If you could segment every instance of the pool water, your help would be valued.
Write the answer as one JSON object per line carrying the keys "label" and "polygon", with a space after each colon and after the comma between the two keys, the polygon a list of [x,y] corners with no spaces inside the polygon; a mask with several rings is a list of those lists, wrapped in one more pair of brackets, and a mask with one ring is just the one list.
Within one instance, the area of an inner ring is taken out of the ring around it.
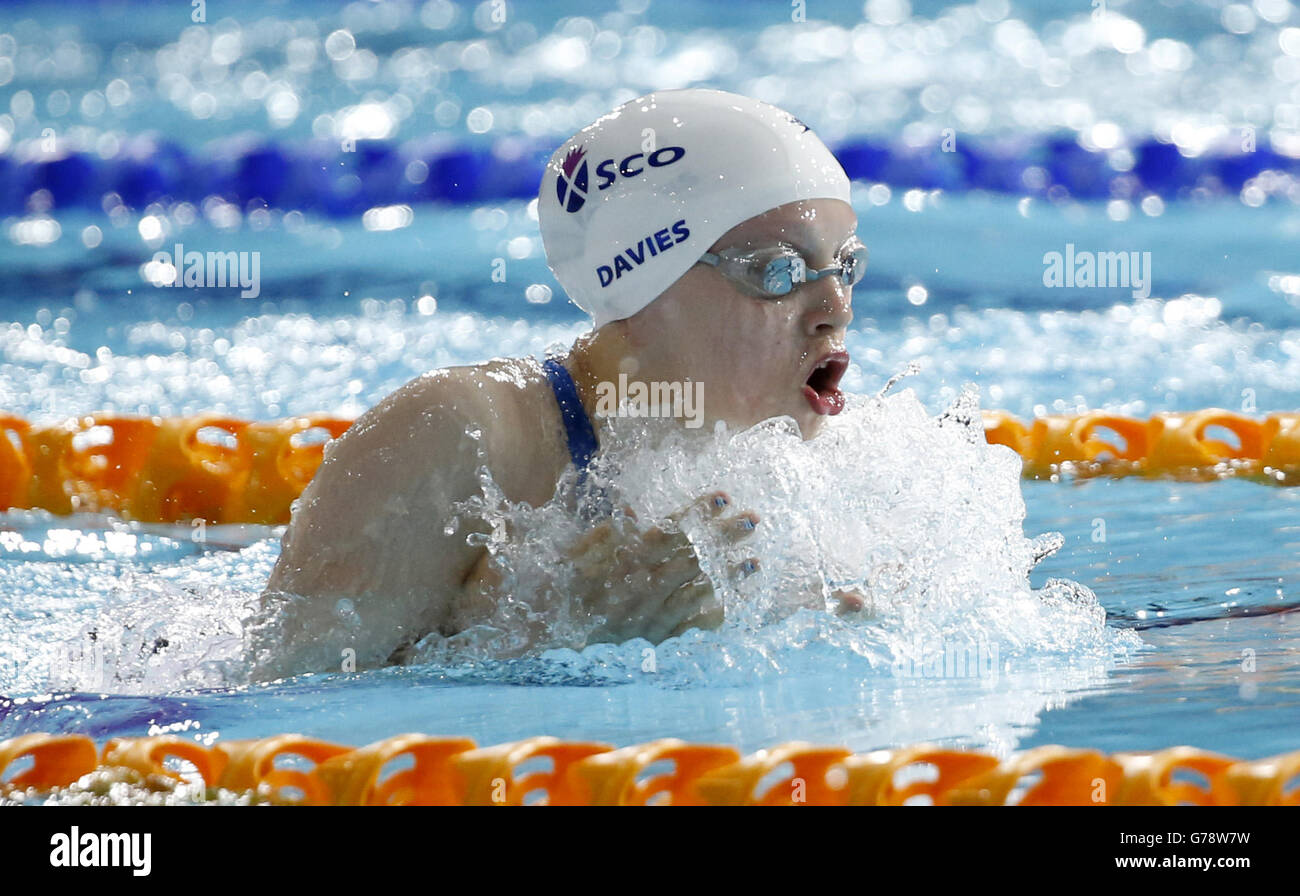
{"label": "pool water", "polygon": [[[1189,744],[1249,759],[1295,749],[1300,710],[1300,491],[1243,481],[1023,480],[1024,535],[1060,531],[1065,545],[1030,574],[1035,589],[1058,577],[1090,587],[1105,612],[1105,639],[1064,649],[1027,644],[976,675],[903,673],[835,642],[777,628],[783,643],[695,632],[660,647],[654,672],[638,667],[641,645],[603,645],[499,662],[445,662],[245,684],[236,669],[168,660],[179,630],[189,658],[238,656],[238,620],[224,611],[259,594],[279,552],[280,528],[211,525],[201,543],[190,528],[15,510],[0,516],[0,738],[38,730],[109,736],[177,732],[206,742],[292,731],[357,745],[405,731],[467,735],[485,745],[542,733],[621,745],[667,736],[754,749],[797,738],[863,750],[925,741],[1006,752],[1052,742],[1112,751]],[[0,110],[1,153],[19,153],[69,96],[59,121],[93,140],[157,130],[193,149],[238,129],[272,129],[276,140],[305,139],[335,126],[318,117],[399,93],[410,102],[380,136],[408,139],[440,127],[467,140],[514,134],[558,140],[624,98],[613,86],[676,78],[768,97],[835,139],[949,121],[984,134],[1111,133],[1097,123],[1113,123],[1126,139],[1250,120],[1279,138],[1295,139],[1300,17],[1288,3],[1264,2],[1222,13],[1209,3],[1123,14],[1107,44],[1067,52],[1069,32],[1089,21],[1075,6],[892,4],[849,4],[820,4],[855,32],[821,31],[773,70],[786,21],[717,23],[685,4],[611,4],[609,15],[556,22],[541,5],[495,37],[436,1],[378,12],[360,4],[329,12],[312,4],[272,5],[214,26],[244,42],[183,32],[213,63],[201,71],[171,71],[182,23],[165,22],[160,5],[128,34],[96,7],[50,13],[20,6],[0,10],[1,86],[28,94]],[[545,268],[533,205],[527,199],[413,204],[408,222],[386,231],[356,216],[281,209],[203,213],[176,207],[30,208],[4,219],[0,261],[0,408],[39,423],[100,410],[171,415],[213,410],[256,420],[320,411],[353,418],[412,377],[433,368],[568,345],[586,326]],[[1300,193],[1279,179],[1268,196],[1231,192],[1083,200],[855,183],[854,203],[872,263],[855,296],[847,389],[871,395],[912,359],[922,368],[902,383],[936,416],[972,381],[986,406],[1030,417],[1096,408],[1134,416],[1215,406],[1256,415],[1300,408]],[[197,247],[261,252],[261,295],[153,287],[141,266],[177,239]],[[1151,252],[1153,290],[1043,288],[1043,256],[1066,247]],[[456,39],[461,61],[415,87],[409,51]],[[495,82],[474,41],[509,47],[515,61]],[[75,46],[80,63],[58,77],[42,72],[39,59]],[[109,619],[131,636],[92,642],[87,634]],[[476,106],[495,108],[488,134],[466,124]],[[272,100],[255,72],[264,71],[296,98]],[[353,33],[362,58],[326,39],[338,29]],[[844,87],[804,100],[803,79]],[[980,91],[963,91],[960,72],[982,71]],[[495,257],[509,258],[505,283],[490,278]],[[1236,77],[1251,83],[1249,104],[1230,88]],[[562,62],[568,51],[585,53],[585,68]],[[923,45],[950,31],[943,54]],[[168,95],[170,108],[140,97]]]}

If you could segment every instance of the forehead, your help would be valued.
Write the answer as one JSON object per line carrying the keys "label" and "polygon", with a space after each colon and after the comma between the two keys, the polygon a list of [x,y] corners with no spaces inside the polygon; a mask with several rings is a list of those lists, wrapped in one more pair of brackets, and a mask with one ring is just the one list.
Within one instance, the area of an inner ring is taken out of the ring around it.
{"label": "forehead", "polygon": [[846,238],[856,232],[857,218],[851,207],[843,201],[831,199],[802,200],[784,205],[749,219],[734,227],[717,242],[719,246],[755,245],[780,241],[789,242],[803,249],[812,250],[819,247],[830,249],[838,248]]}

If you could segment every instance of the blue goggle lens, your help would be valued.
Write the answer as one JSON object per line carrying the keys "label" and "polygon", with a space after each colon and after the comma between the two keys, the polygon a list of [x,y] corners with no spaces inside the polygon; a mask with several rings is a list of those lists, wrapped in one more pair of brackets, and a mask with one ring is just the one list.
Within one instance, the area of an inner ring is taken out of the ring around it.
{"label": "blue goggle lens", "polygon": [[[797,284],[805,282],[807,278],[806,265],[803,257],[794,252],[787,252],[769,261],[763,272],[762,282],[764,290],[773,295],[782,296],[791,292]],[[868,260],[868,248],[864,245],[859,244],[846,256],[842,256],[840,264],[840,279],[847,286],[856,285],[864,276]]]}

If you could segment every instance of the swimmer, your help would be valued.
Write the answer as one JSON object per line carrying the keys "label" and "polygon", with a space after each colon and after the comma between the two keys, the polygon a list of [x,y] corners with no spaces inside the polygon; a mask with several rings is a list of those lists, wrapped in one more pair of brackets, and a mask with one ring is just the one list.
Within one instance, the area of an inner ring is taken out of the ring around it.
{"label": "swimmer", "polygon": [[[839,383],[850,362],[845,346],[853,286],[863,276],[868,251],[858,238],[848,179],[838,161],[808,126],[774,106],[726,92],[697,88],[659,91],[625,103],[565,141],[553,154],[542,177],[537,208],[548,264],[571,299],[593,317],[593,329],[553,360],[506,359],[428,372],[387,396],[327,447],[324,462],[301,496],[265,590],[311,598],[284,630],[286,639],[309,641],[323,630],[339,600],[346,597],[364,621],[371,645],[357,645],[357,666],[401,661],[404,650],[427,633],[455,634],[485,619],[502,596],[486,548],[467,543],[467,532],[488,530],[482,521],[446,531],[451,506],[481,492],[477,469],[485,463],[507,499],[536,507],[550,501],[568,465],[585,466],[603,435],[597,408],[601,383],[700,383],[703,399],[698,426],[722,421],[740,430],[778,415],[792,417],[809,440],[845,405]],[[638,636],[657,643],[694,627],[717,627],[723,610],[686,537],[665,527],[618,526],[597,522],[570,551],[584,608],[609,620],[591,640],[621,642]],[[704,513],[725,536],[741,543],[763,521],[725,494],[715,492],[680,511]],[[862,608],[862,595],[838,592],[842,612]],[[753,556],[732,573],[752,574],[763,560]],[[621,582],[617,606],[604,585]]]}

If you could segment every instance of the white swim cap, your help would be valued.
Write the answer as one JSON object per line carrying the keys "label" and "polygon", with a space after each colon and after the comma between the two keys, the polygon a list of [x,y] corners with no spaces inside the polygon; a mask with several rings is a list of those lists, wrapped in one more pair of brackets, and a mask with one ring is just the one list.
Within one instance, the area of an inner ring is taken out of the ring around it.
{"label": "white swim cap", "polygon": [[583,129],[555,150],[543,175],[537,204],[540,228],[549,266],[573,302],[593,316],[596,327],[631,316],[650,303],[699,260],[718,238],[743,221],[790,202],[826,197],[850,202],[850,184],[844,170],[822,141],[802,122],[777,107],[744,96],[711,89],[693,88],[658,91],[628,102]]}

